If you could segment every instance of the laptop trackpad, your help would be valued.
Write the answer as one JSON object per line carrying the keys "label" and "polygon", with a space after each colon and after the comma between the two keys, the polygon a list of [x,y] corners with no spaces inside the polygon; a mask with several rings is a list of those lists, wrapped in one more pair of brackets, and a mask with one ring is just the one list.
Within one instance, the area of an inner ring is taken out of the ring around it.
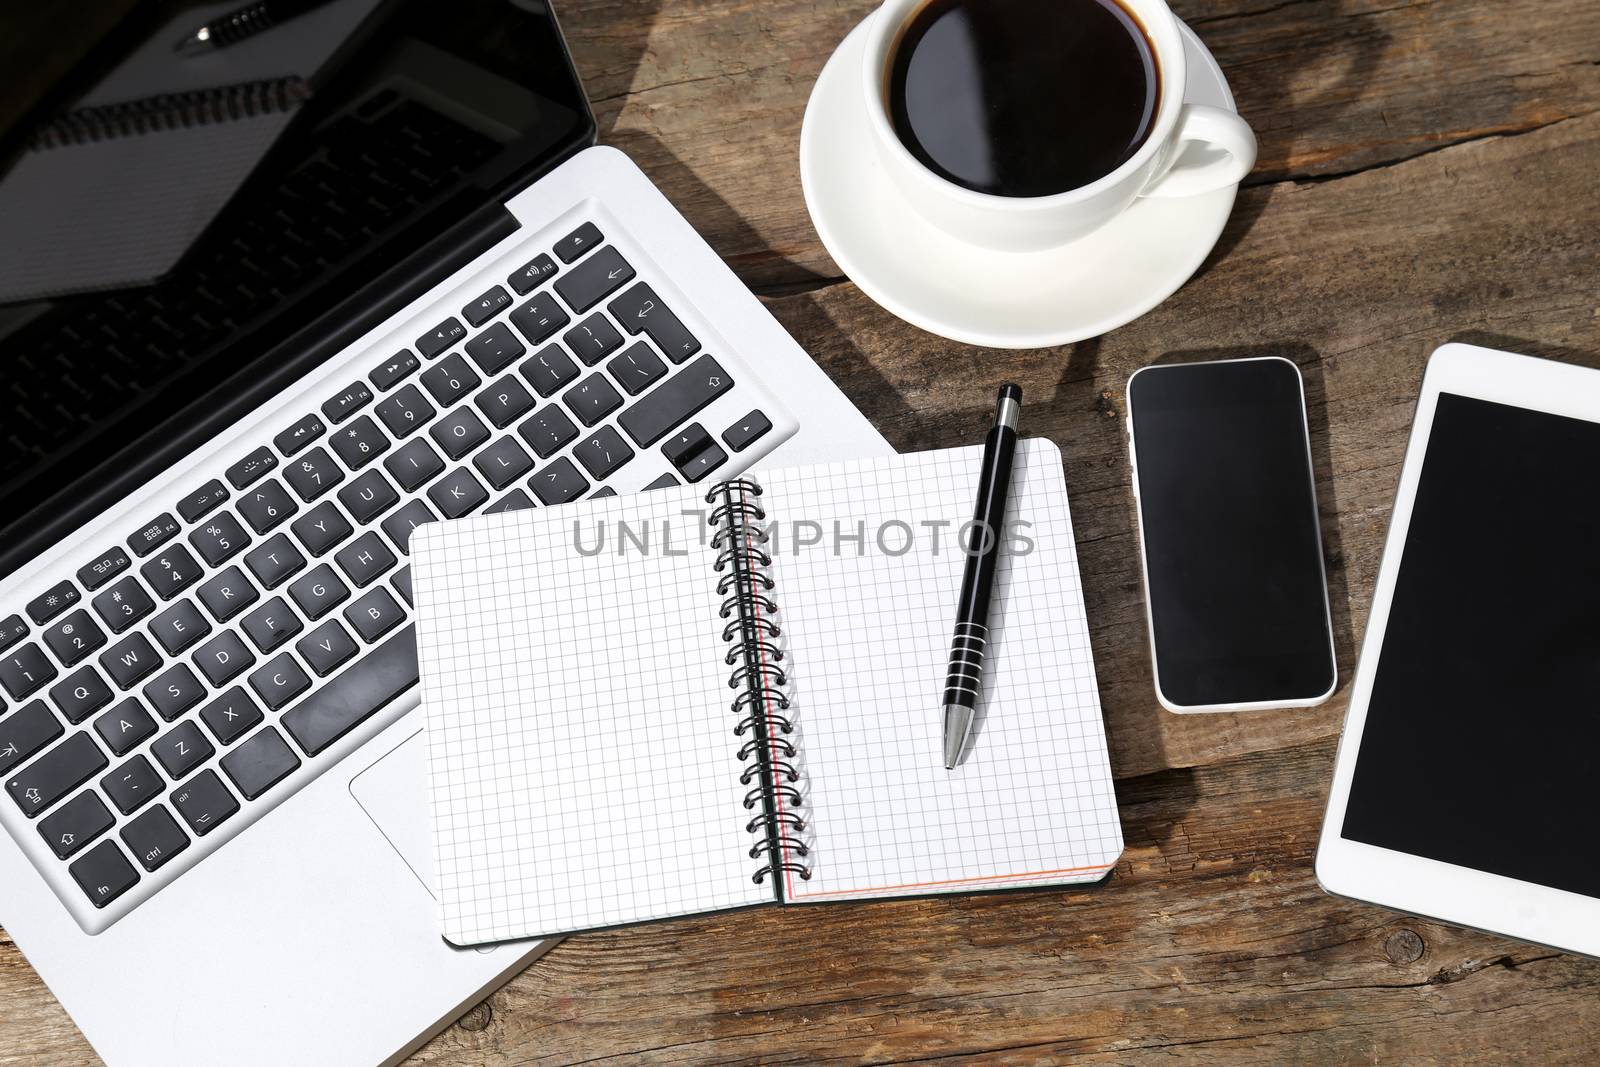
{"label": "laptop trackpad", "polygon": [[426,790],[425,742],[420,730],[351,780],[350,787],[353,796],[430,895],[435,895]]}

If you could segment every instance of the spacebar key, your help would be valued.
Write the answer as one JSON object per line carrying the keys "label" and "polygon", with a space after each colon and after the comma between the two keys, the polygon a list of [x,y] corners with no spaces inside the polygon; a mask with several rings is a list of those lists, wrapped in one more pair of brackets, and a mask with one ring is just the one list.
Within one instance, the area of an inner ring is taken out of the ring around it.
{"label": "spacebar key", "polygon": [[415,641],[415,625],[409,625],[373,649],[346,671],[281,717],[281,723],[308,756],[315,756],[361,722],[418,682],[419,675]]}
{"label": "spacebar key", "polygon": [[621,414],[618,421],[639,446],[647,447],[731,388],[734,382],[710,355],[701,355],[685,368],[651,391]]}

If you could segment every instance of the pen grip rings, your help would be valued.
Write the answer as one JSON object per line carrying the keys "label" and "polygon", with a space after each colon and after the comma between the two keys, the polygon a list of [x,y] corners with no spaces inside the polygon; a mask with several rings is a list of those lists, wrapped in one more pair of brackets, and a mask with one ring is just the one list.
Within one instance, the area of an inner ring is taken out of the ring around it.
{"label": "pen grip rings", "polygon": [[748,788],[742,806],[756,812],[745,828],[757,838],[750,850],[751,858],[765,861],[752,877],[760,885],[770,875],[786,874],[809,880],[811,867],[790,857],[806,858],[810,850],[800,837],[807,823],[795,810],[803,806],[797,746],[783,735],[793,734],[793,723],[782,712],[790,708],[790,700],[782,691],[789,677],[777,664],[785,658],[779,640],[782,631],[772,618],[778,611],[771,574],[772,557],[758,546],[766,543],[765,512],[756,502],[763,490],[753,480],[742,478],[712,486],[703,499],[713,507],[707,522],[716,529],[709,542],[717,554],[712,567],[719,575],[715,593],[723,598],[718,615],[728,621],[721,635],[728,646],[725,661],[730,668],[729,687],[739,691],[730,707],[738,718],[733,733],[743,741],[736,754],[743,767],[739,782]]}

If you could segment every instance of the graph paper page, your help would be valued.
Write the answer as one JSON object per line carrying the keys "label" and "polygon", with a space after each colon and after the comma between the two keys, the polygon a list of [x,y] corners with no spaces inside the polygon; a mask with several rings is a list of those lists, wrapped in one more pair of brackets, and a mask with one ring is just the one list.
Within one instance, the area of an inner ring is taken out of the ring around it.
{"label": "graph paper page", "polygon": [[[1121,839],[1059,451],[1046,440],[1025,440],[1016,453],[1007,520],[1021,520],[1036,546],[1030,554],[1001,554],[979,713],[964,761],[952,772],[943,767],[941,702],[963,562],[956,534],[972,517],[981,447],[759,473],[774,534],[773,593],[785,634],[788,685],[808,827],[810,879],[785,872],[785,896],[793,902],[906,895],[1091,880],[1104,875],[1122,851]],[[932,523],[945,522],[938,554],[932,552]],[[790,537],[796,518],[819,526]],[[797,542],[818,536],[821,542],[802,549]],[[835,545],[835,522],[846,537]]]}
{"label": "graph paper page", "polygon": [[[711,551],[698,540],[704,520],[679,514],[702,505],[699,488],[668,491],[425,525],[413,537],[422,697],[426,716],[430,800],[442,933],[456,945],[538,936],[772,901],[771,887],[754,885],[738,764]],[[615,552],[618,520],[651,533],[650,551]],[[583,554],[602,524],[610,536],[596,555]],[[671,523],[675,555],[664,550],[662,519]]]}

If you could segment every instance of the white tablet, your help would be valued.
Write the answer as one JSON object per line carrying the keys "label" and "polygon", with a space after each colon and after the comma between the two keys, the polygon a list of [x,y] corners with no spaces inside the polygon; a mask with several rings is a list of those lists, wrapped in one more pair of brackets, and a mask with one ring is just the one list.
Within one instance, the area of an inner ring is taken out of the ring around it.
{"label": "white tablet", "polygon": [[1600,851],[1595,845],[1600,816],[1600,372],[1456,343],[1435,351],[1422,385],[1340,747],[1316,861],[1317,879],[1331,893],[1600,957]]}

